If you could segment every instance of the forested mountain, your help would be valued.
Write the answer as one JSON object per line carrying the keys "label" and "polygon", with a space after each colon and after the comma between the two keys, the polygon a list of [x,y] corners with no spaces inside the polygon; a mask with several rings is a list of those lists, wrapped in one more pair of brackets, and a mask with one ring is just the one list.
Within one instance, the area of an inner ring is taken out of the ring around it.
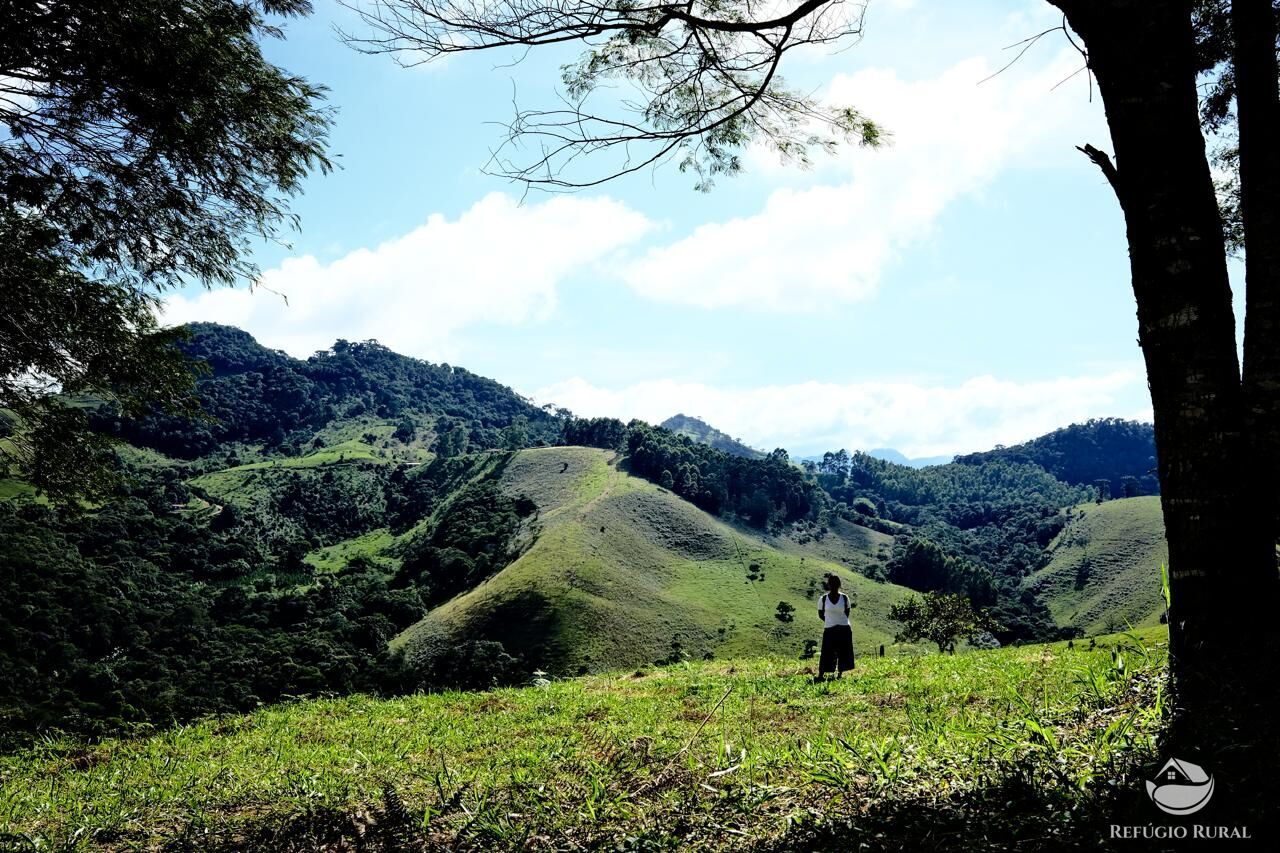
{"label": "forested mountain", "polygon": [[919,590],[960,592],[983,604],[992,605],[1007,631],[1006,639],[1031,639],[1054,634],[1054,621],[1040,602],[1020,590],[1022,579],[1048,561],[1043,551],[1063,525],[1061,510],[1091,497],[1090,490],[1065,484],[1036,464],[995,459],[980,465],[951,464],[917,469],[877,459],[865,453],[840,451],[825,454],[821,462],[805,462],[806,469],[832,502],[830,514],[895,533],[894,552],[881,577]]}
{"label": "forested mountain", "polygon": [[996,448],[990,451],[957,456],[955,462],[966,465],[979,465],[996,460],[1039,465],[1063,481],[1076,485],[1101,486],[1111,497],[1129,497],[1159,493],[1153,424],[1106,417],[1064,427],[1020,445]]}
{"label": "forested mountain", "polygon": [[[697,654],[800,653],[800,635],[773,611],[780,603],[799,608],[814,597],[825,572],[839,571],[864,603],[855,618],[860,643],[893,642],[886,608],[910,589],[956,591],[993,610],[1002,642],[1049,638],[1063,633],[1029,577],[1045,568],[1070,506],[1095,499],[1092,475],[1120,481],[1132,467],[1130,455],[1100,453],[1075,461],[1072,441],[1133,450],[1140,427],[1116,421],[1092,422],[1025,445],[921,470],[842,450],[796,465],[783,450],[748,457],[639,420],[581,419],[539,408],[498,383],[458,368],[402,357],[375,343],[342,342],[303,361],[264,347],[238,329],[198,323],[182,347],[209,366],[196,388],[207,417],[185,420],[157,414],[131,421],[104,407],[92,416],[99,428],[126,439],[117,460],[121,481],[114,497],[98,505],[46,506],[21,481],[0,480],[0,661],[0,727],[11,734],[54,727],[92,733],[250,708],[298,694],[395,693],[426,687],[481,687],[522,679],[538,667],[566,673]],[[1065,482],[1038,459],[1083,478],[1084,486]],[[1122,576],[1140,586],[1141,568]]]}
{"label": "forested mountain", "polygon": [[518,444],[556,441],[560,431],[555,417],[499,383],[446,364],[433,364],[394,353],[376,342],[338,342],[302,361],[265,347],[237,328],[197,322],[186,327],[191,337],[181,346],[191,357],[208,365],[209,372],[196,381],[201,406],[212,419],[205,421],[156,415],[139,421],[119,420],[110,409],[97,414],[98,427],[136,444],[185,460],[216,452],[229,443],[259,443],[269,450],[292,454],[314,433],[337,421],[366,415],[395,420],[410,412],[439,419],[441,434],[456,432],[454,452],[496,447],[505,443],[502,430],[518,423],[525,432]]}
{"label": "forested mountain", "polygon": [[765,457],[765,453],[750,447],[698,418],[685,415],[681,413],[671,417],[661,423],[661,427],[675,434],[687,436],[698,442],[733,455],[757,459]]}

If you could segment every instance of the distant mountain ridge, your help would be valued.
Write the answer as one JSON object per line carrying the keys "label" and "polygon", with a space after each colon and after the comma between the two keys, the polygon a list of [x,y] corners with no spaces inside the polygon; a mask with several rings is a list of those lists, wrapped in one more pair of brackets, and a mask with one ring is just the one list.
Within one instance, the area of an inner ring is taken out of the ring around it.
{"label": "distant mountain ridge", "polygon": [[894,448],[877,448],[866,451],[869,456],[914,468],[918,468],[951,463],[953,456],[947,455],[924,457],[909,457]]}
{"label": "distant mountain ridge", "polygon": [[659,426],[679,435],[684,435],[698,442],[728,453],[746,458],[763,459],[767,454],[749,446],[710,425],[701,419],[680,413],[665,420]]}

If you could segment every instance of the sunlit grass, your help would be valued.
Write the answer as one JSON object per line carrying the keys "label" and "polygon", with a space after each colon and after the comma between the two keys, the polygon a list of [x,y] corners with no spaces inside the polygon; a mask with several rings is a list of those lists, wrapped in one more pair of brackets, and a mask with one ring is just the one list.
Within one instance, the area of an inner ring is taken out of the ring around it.
{"label": "sunlit grass", "polygon": [[1148,628],[1139,634],[1103,639],[1098,647],[1030,646],[945,656],[866,658],[841,682],[813,684],[802,661],[764,659],[698,663],[553,682],[547,686],[478,693],[443,693],[383,701],[362,697],[300,702],[179,727],[146,738],[87,745],[55,740],[0,758],[0,832],[15,833],[48,847],[153,846],[180,835],[232,840],[305,816],[330,815],[357,829],[385,817],[389,788],[410,816],[403,830],[445,848],[499,849],[610,844],[639,836],[712,848],[779,835],[800,821],[861,808],[860,804],[924,794],[941,797],[1000,782],[1015,767],[1067,798],[1086,797],[1093,784],[1126,762],[1148,757],[1160,724],[1165,645],[1162,631]]}
{"label": "sunlit grass", "polygon": [[336,572],[358,557],[362,557],[388,571],[393,571],[398,565],[398,561],[387,555],[387,549],[399,540],[386,528],[380,528],[364,535],[343,541],[331,546],[319,548],[305,555],[304,560],[319,572],[324,573]]}
{"label": "sunlit grass", "polygon": [[1072,519],[1050,546],[1051,562],[1024,582],[1044,601],[1058,624],[1077,626],[1089,633],[1122,630],[1128,625],[1155,625],[1164,609],[1161,593],[1160,567],[1168,558],[1159,496],[1145,496],[1077,506],[1069,509]]}
{"label": "sunlit grass", "polygon": [[[433,611],[395,640],[412,654],[415,647],[439,644],[441,637],[487,637],[519,649],[537,666],[562,674],[645,664],[669,657],[675,640],[687,656],[725,658],[773,654],[798,658],[806,640],[821,631],[815,609],[825,572],[840,573],[859,604],[852,615],[857,652],[864,655],[893,642],[894,626],[887,616],[890,605],[909,593],[904,587],[873,582],[815,550],[769,539],[760,531],[731,525],[650,482],[627,473],[609,451],[582,447],[558,447],[522,451],[506,462],[500,473],[502,488],[511,495],[526,495],[539,506],[537,537],[525,553],[491,579]],[[841,538],[838,552],[873,561],[884,541],[877,535]],[[547,625],[545,651],[530,652],[524,627],[538,620]],[[787,623],[774,618],[779,601],[795,607],[795,619]]]}

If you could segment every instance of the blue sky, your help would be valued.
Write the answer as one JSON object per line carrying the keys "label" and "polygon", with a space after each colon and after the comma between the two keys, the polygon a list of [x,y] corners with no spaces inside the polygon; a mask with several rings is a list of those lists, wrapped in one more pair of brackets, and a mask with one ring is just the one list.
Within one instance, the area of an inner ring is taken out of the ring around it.
{"label": "blue sky", "polygon": [[482,173],[489,149],[500,142],[514,93],[523,105],[550,104],[560,64],[573,58],[573,49],[502,67],[511,57],[476,52],[410,70],[383,56],[360,55],[337,41],[332,26],[360,27],[341,6],[321,0],[313,17],[287,24],[288,39],[267,48],[278,64],[329,87],[338,113],[332,141],[341,169],[310,180],[294,207],[303,224],[287,246],[262,246],[263,288],[177,294],[166,306],[166,320],[214,320],[242,326],[267,344],[303,357],[338,338],[379,340],[401,353],[457,364],[583,414],[660,420],[679,411],[699,416],[754,445],[806,454],[837,448],[897,447],[910,455],[948,454],[1012,443],[1091,416],[1149,417],[1120,212],[1100,174],[1074,147],[1087,142],[1110,147],[1100,103],[1090,95],[1079,57],[1061,35],[1047,36],[1010,70],[980,84],[1012,56],[1005,46],[1059,23],[1046,2],[927,3],[871,0],[862,41],[838,53],[814,51],[783,70],[793,84],[856,107],[888,128],[892,144],[876,150],[845,149],[804,171],[782,165],[763,149],[747,152],[748,172],[701,194],[673,167],[643,173],[582,194],[521,196],[523,188]]}

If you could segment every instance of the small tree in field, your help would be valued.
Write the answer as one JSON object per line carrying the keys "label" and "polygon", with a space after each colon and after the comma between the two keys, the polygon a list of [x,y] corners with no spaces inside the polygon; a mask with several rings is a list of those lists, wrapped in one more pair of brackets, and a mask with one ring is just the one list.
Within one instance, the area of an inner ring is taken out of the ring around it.
{"label": "small tree in field", "polygon": [[968,598],[957,594],[927,593],[923,597],[913,596],[891,607],[888,616],[904,625],[897,635],[898,642],[910,642],[928,640],[936,644],[940,652],[954,653],[958,639],[972,639],[986,632],[997,630],[1000,626],[983,610],[974,608]]}
{"label": "small tree in field", "polygon": [[775,614],[775,618],[780,622],[785,623],[794,621],[794,606],[784,601],[780,601],[777,606]]}
{"label": "small tree in field", "polygon": [[1122,485],[1123,497],[1130,498],[1138,496],[1141,492],[1141,485],[1139,480],[1132,475],[1123,477],[1121,481]]}

